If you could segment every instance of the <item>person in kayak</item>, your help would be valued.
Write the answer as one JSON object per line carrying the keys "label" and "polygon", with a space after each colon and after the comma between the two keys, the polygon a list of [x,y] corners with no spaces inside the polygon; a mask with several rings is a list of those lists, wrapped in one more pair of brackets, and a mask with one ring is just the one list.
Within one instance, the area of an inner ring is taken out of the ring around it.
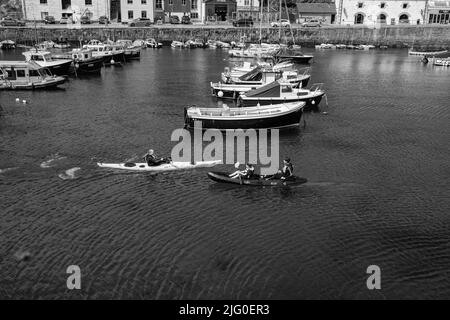
{"label": "person in kayak", "polygon": [[159,158],[159,160],[156,156],[153,149],[149,149],[148,153],[144,156],[144,160],[145,160],[148,166],[156,166],[160,165],[164,163],[170,163],[170,159]]}
{"label": "person in kayak", "polygon": [[[246,165],[246,169],[242,171],[239,170],[229,175],[230,178],[236,178],[240,177],[246,179],[250,179],[253,177],[255,170],[254,166],[252,164],[248,163]],[[237,168],[239,167],[239,163],[235,163],[237,164]]]}
{"label": "person in kayak", "polygon": [[288,157],[283,160],[283,168],[276,173],[276,174],[263,177],[267,180],[274,179],[281,179],[283,180],[288,179],[293,176],[293,166],[290,159]]}

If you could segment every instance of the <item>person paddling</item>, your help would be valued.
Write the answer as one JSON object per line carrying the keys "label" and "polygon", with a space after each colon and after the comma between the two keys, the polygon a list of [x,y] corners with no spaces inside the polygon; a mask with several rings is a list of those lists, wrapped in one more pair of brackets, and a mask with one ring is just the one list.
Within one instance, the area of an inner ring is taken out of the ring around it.
{"label": "person paddling", "polygon": [[168,163],[167,159],[161,158],[158,159],[155,154],[153,149],[149,149],[148,153],[144,156],[144,159],[148,166],[157,166],[163,163]]}
{"label": "person paddling", "polygon": [[283,161],[284,166],[283,167],[281,171],[281,178],[279,179],[286,179],[291,177],[292,175],[293,177],[293,166],[291,162],[290,158],[286,157]]}

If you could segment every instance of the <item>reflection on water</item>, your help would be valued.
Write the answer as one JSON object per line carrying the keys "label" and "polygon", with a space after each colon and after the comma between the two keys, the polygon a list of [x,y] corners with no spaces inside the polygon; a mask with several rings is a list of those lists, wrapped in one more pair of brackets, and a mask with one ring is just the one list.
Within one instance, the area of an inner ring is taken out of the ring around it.
{"label": "reflection on water", "polygon": [[[97,168],[94,162],[139,159],[150,146],[161,154],[168,154],[175,143],[169,142],[172,131],[183,126],[183,106],[188,105],[215,105],[209,94],[209,82],[218,80],[220,72],[227,65],[225,53],[219,50],[173,50],[165,48],[143,52],[141,61],[104,69],[99,77],[70,80],[63,91],[1,92],[0,98],[4,111],[0,121],[0,226],[0,297],[55,298],[311,298],[445,298],[450,292],[446,274],[450,266],[449,203],[447,191],[449,183],[449,70],[422,65],[403,51],[390,50],[365,52],[331,51],[315,52],[315,62],[312,66],[312,82],[325,82],[329,106],[322,103],[322,112],[306,114],[306,127],[280,135],[280,156],[290,155],[297,173],[308,178],[308,184],[291,188],[245,188],[217,184],[207,179],[207,169],[153,175],[116,172]],[[382,272],[382,294],[365,289],[365,269],[372,264],[380,265]],[[69,292],[65,289],[67,265],[78,264],[82,271],[82,292]],[[20,52],[1,53],[0,59],[21,59]],[[28,261],[20,261],[15,257],[22,252],[30,252]],[[27,105],[15,104],[16,97],[29,101]],[[216,170],[232,170],[223,164]],[[76,179],[59,179],[62,174]]]}

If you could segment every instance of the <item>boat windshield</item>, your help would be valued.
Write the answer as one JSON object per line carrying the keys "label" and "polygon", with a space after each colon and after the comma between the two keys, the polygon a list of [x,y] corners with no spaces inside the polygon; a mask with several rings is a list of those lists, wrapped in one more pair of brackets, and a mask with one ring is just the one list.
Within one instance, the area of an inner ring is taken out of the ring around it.
{"label": "boat windshield", "polygon": [[41,75],[44,77],[51,77],[52,75],[49,69],[47,68],[42,68],[41,70],[40,68]]}

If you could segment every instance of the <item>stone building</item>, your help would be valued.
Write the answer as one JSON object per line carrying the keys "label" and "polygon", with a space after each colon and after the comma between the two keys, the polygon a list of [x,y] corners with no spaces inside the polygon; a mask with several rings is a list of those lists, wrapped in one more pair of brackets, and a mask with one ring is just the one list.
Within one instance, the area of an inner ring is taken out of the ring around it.
{"label": "stone building", "polygon": [[450,24],[450,1],[428,1],[428,4],[426,8],[426,23],[429,24]]}
{"label": "stone building", "polygon": [[233,18],[233,13],[236,14],[237,10],[237,0],[204,0],[202,4],[203,10],[202,8],[203,16],[203,21],[213,22],[214,21],[222,22],[225,21],[231,21]]}
{"label": "stone building", "polygon": [[318,20],[324,24],[331,24],[335,23],[336,10],[336,6],[334,2],[324,3],[312,3],[300,1],[301,2],[297,2],[298,20],[299,24],[305,22],[312,20]]}
{"label": "stone building", "polygon": [[248,17],[252,17],[253,20],[258,20],[259,15],[260,13],[259,0],[237,0],[236,3],[236,13],[235,13],[233,18],[239,19],[240,18]]}
{"label": "stone building", "polygon": [[135,19],[140,18],[149,18],[153,23],[154,19],[154,0],[121,0],[120,6],[121,8],[121,22],[129,22]]}
{"label": "stone building", "polygon": [[346,25],[357,24],[365,25],[374,27],[388,24],[389,25],[396,25],[401,24],[405,25],[410,24],[423,24],[425,20],[425,9],[427,0],[337,0],[336,4],[337,8],[337,23]]}
{"label": "stone building", "polygon": [[81,16],[89,16],[92,20],[96,20],[101,16],[109,16],[110,8],[110,0],[22,0],[24,20],[42,20],[46,16],[52,16],[58,20],[63,17],[68,17],[72,18],[74,22],[78,22]]}

